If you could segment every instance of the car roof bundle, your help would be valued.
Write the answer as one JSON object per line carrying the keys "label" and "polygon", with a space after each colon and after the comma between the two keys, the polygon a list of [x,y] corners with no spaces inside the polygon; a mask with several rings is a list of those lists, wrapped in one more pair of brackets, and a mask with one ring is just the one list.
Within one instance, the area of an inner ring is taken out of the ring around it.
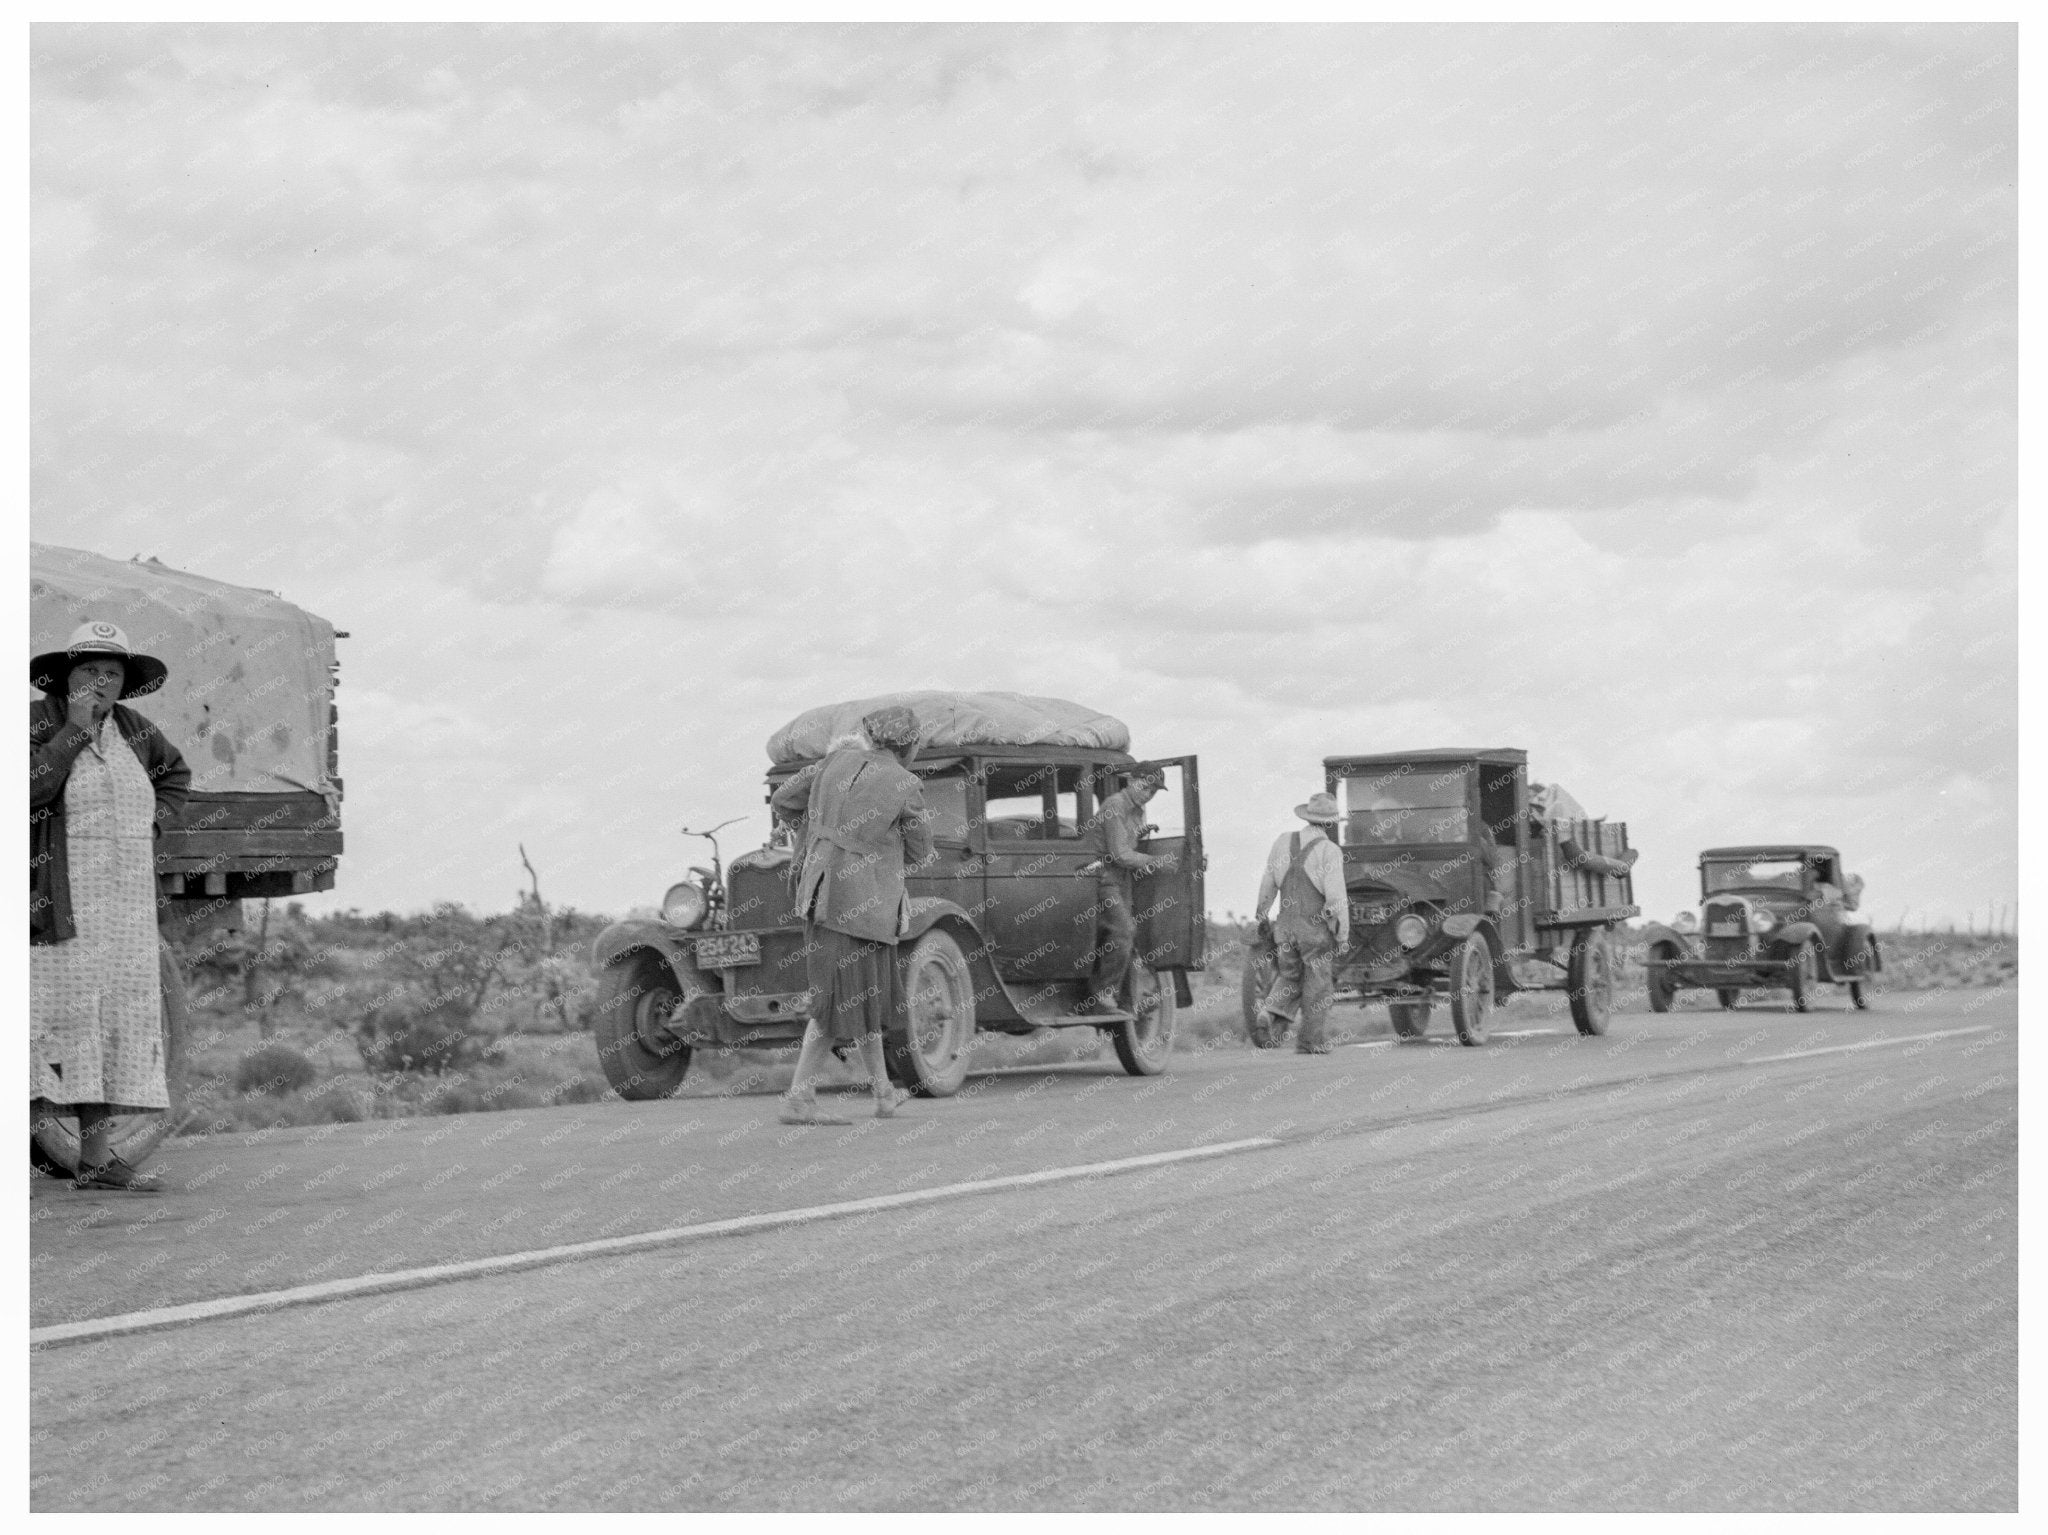
{"label": "car roof bundle", "polygon": [[890,704],[911,709],[918,721],[922,751],[926,752],[988,746],[1022,747],[1053,746],[1129,751],[1130,734],[1124,722],[1068,700],[999,691],[916,690],[891,693],[817,707],[804,712],[772,734],[766,748],[776,765],[807,761],[822,756],[833,739],[856,730],[865,715]]}

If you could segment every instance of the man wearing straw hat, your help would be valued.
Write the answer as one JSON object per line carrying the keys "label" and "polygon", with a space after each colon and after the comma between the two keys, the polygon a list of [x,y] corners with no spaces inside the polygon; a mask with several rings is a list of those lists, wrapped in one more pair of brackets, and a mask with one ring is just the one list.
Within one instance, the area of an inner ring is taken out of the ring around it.
{"label": "man wearing straw hat", "polygon": [[1294,810],[1307,826],[1280,836],[1270,850],[1254,909],[1254,918],[1263,926],[1277,894],[1278,914],[1272,924],[1277,963],[1276,977],[1260,1008],[1277,1035],[1298,1018],[1297,1052],[1326,1055],[1328,1015],[1332,1001],[1334,958],[1349,945],[1348,908],[1341,853],[1329,834],[1339,819],[1334,796],[1321,791]]}

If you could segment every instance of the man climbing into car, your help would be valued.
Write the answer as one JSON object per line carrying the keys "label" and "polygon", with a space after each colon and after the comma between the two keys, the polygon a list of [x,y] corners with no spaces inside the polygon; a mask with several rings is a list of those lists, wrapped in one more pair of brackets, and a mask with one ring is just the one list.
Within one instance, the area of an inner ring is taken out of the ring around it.
{"label": "man climbing into car", "polygon": [[1132,959],[1136,929],[1132,898],[1135,876],[1172,866],[1172,858],[1144,854],[1137,849],[1145,828],[1145,806],[1165,784],[1165,771],[1154,764],[1142,763],[1131,769],[1125,786],[1105,799],[1086,827],[1098,851],[1095,907],[1096,937],[1095,958],[1089,982],[1089,996],[1080,1010],[1085,1013],[1112,1014],[1121,1011],[1119,994]]}

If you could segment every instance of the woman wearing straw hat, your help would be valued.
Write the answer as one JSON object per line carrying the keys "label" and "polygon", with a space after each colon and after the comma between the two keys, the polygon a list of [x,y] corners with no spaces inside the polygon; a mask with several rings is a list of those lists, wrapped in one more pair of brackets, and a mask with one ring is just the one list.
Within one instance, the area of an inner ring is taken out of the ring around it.
{"label": "woman wearing straw hat", "polygon": [[45,1114],[76,1115],[81,1133],[77,1188],[144,1192],[157,1186],[111,1151],[114,1115],[164,1111],[169,1106],[163,1041],[153,846],[156,832],[182,811],[191,777],[182,757],[150,720],[116,702],[159,689],[169,673],[160,659],[134,652],[120,627],[91,619],[75,629],[66,648],[32,657],[30,682],[46,695],[30,704],[31,849],[31,1120]]}

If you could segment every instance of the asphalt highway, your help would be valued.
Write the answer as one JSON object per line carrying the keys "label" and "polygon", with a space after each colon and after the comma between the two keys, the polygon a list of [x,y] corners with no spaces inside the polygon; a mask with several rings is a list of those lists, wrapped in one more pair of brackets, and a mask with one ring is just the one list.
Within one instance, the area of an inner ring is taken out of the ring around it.
{"label": "asphalt highway", "polygon": [[2017,1017],[2010,991],[1886,997],[1872,1013],[1754,1008],[1619,1016],[1606,1039],[1581,1040],[1554,1008],[1518,1000],[1481,1051],[1441,1042],[1344,1048],[1319,1059],[1230,1048],[1179,1057],[1161,1079],[1127,1079],[1113,1061],[976,1077],[959,1097],[837,1130],[779,1127],[772,1096],[737,1096],[345,1126],[175,1145],[159,1161],[174,1190],[151,1200],[32,1185],[32,1328],[318,1283],[1247,1141],[1266,1144],[1116,1173],[1001,1187],[330,1300],[66,1342],[32,1334],[31,1501],[34,1509],[2015,1509],[2017,1497]]}

